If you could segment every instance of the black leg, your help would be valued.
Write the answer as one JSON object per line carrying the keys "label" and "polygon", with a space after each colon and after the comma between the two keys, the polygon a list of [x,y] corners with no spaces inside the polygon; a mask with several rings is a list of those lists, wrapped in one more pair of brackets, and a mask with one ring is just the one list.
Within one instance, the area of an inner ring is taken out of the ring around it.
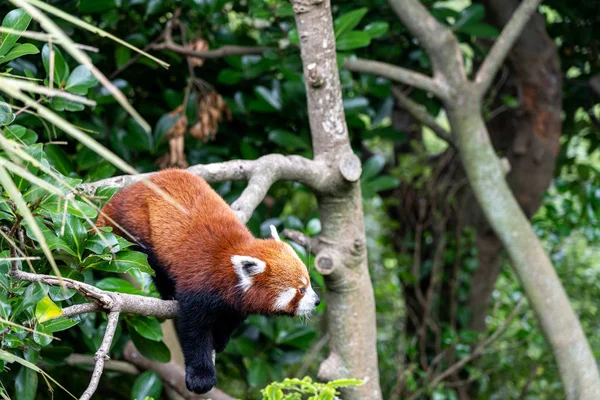
{"label": "black leg", "polygon": [[225,349],[235,330],[242,323],[245,318],[241,315],[234,312],[220,314],[218,315],[213,326],[212,336],[213,338],[213,345],[216,352],[221,353]]}
{"label": "black leg", "polygon": [[132,249],[145,253],[148,257],[148,263],[155,272],[154,282],[157,290],[164,300],[170,300],[175,298],[175,285],[173,280],[165,268],[163,268],[158,259],[150,247],[144,244],[145,247],[137,246],[133,246]]}
{"label": "black leg", "polygon": [[186,365],[186,385],[189,390],[198,394],[202,394],[207,392],[216,385],[217,381],[215,367],[213,361],[213,331],[214,321],[218,305],[211,296],[195,293],[177,293],[180,309],[178,319],[178,333]]}

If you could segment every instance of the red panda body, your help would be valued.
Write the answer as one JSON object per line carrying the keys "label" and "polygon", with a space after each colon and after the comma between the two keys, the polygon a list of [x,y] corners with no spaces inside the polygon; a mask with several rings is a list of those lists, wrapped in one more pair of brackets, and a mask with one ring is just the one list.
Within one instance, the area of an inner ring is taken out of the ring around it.
{"label": "red panda body", "polygon": [[256,313],[268,315],[308,315],[318,304],[319,298],[311,287],[307,269],[290,246],[280,240],[275,229],[271,227],[273,239],[257,239],[238,219],[224,200],[201,178],[183,170],[165,170],[153,175],[149,180],[179,203],[179,207],[142,182],[130,186],[117,193],[104,207],[96,225],[111,226],[114,232],[130,240],[134,240],[149,257],[149,262],[156,273],[155,283],[163,298],[179,300],[178,332],[186,363],[186,382],[188,389],[198,393],[205,393],[217,383],[211,351],[222,352],[236,327],[250,314]]}

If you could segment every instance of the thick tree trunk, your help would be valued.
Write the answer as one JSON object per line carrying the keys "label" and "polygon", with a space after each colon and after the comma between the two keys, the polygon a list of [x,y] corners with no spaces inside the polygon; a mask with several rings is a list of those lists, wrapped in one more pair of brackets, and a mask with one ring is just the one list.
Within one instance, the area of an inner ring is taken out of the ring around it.
{"label": "thick tree trunk", "polygon": [[[502,112],[486,123],[496,152],[508,159],[511,169],[506,178],[508,184],[527,217],[531,218],[540,206],[543,194],[552,181],[559,147],[560,134],[562,129],[561,110],[562,101],[560,60],[556,46],[545,30],[545,19],[540,15],[534,15],[507,57],[508,77],[500,92],[504,94],[512,94],[520,100],[519,108]],[[471,224],[477,228],[477,243],[479,258],[479,266],[472,276],[471,289],[468,305],[471,315],[470,328],[480,330],[485,329],[485,318],[488,314],[491,295],[500,270],[501,244],[479,211]],[[517,0],[480,0],[486,7],[488,20],[501,29],[507,23],[519,4]],[[494,107],[502,107],[502,101],[497,101]]]}
{"label": "thick tree trunk", "polygon": [[381,399],[376,343],[376,328],[374,295],[368,269],[361,192],[358,180],[360,176],[360,161],[351,151],[343,107],[337,62],[330,1],[308,0],[292,0],[301,48],[315,161],[320,162],[325,166],[323,173],[332,176],[334,182],[327,192],[318,193],[319,212],[323,228],[317,247],[315,262],[317,269],[324,274],[327,288],[326,297],[328,324],[330,336],[330,354],[320,367],[319,378],[327,380],[345,378],[364,379],[365,384],[355,389],[345,390],[342,397],[348,400]]}
{"label": "thick tree trunk", "polygon": [[563,287],[548,257],[506,182],[503,169],[491,143],[486,127],[482,118],[480,105],[475,96],[473,88],[464,86],[455,102],[451,104],[445,104],[457,142],[463,165],[474,193],[487,219],[509,255],[514,269],[527,295],[529,302],[537,316],[542,331],[550,344],[557,362],[564,386],[567,399],[600,399],[600,383],[597,365],[577,317],[572,309]]}

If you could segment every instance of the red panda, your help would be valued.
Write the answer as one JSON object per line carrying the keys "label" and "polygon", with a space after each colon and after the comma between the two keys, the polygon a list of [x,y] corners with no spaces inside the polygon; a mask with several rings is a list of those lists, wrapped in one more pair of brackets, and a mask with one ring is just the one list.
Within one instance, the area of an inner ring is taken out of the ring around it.
{"label": "red panda", "polygon": [[123,231],[127,231],[139,245],[139,249],[147,254],[149,263],[156,273],[155,284],[163,299],[176,299],[179,303],[177,328],[186,366],[186,385],[188,390],[200,394],[207,393],[217,382],[212,350],[218,353],[223,351],[234,331],[249,314],[278,315],[309,315],[321,301],[312,288],[307,268],[290,245],[280,240],[275,227],[271,226],[271,239],[256,239],[243,223],[239,221],[226,202],[201,178],[183,170],[169,169],[153,174],[149,180],[169,195],[185,209],[187,214],[141,181],[118,192],[105,204],[96,226],[111,226],[116,234],[126,237]]}

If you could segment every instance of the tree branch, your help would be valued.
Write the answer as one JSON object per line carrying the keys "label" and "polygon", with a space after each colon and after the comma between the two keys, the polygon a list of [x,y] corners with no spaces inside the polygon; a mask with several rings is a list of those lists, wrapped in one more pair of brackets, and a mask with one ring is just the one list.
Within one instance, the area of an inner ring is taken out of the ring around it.
{"label": "tree branch", "polygon": [[434,76],[447,85],[451,96],[455,93],[466,80],[466,76],[463,64],[461,51],[457,41],[451,30],[440,23],[432,16],[419,0],[387,0],[401,21],[418,40],[420,45],[425,49],[432,63]]}
{"label": "tree branch", "polygon": [[97,389],[104,367],[105,361],[109,358],[108,354],[119,320],[119,312],[110,312],[108,315],[108,321],[104,337],[100,347],[94,356],[95,364],[94,371],[93,371],[89,386],[79,399],[81,400],[89,400]]}
{"label": "tree branch", "polygon": [[[210,183],[234,180],[249,180],[249,184],[240,197],[232,206],[238,217],[244,223],[248,221],[254,210],[263,199],[273,183],[278,180],[291,180],[300,182],[313,190],[323,192],[331,189],[330,178],[319,162],[298,156],[285,156],[278,154],[269,154],[254,160],[236,160],[219,163],[192,166],[186,170],[196,175],[200,176]],[[121,188],[151,177],[152,173],[133,175],[125,175],[106,179],[92,183],[79,185],[79,188],[88,193],[94,193],[97,188],[103,186]]]}
{"label": "tree branch", "polygon": [[525,25],[530,19],[536,10],[541,0],[523,0],[516,10],[510,20],[505,26],[501,34],[494,44],[476,75],[475,81],[477,94],[481,99],[489,87],[493,79],[503,63],[507,55],[522,32]]}
{"label": "tree branch", "polygon": [[173,18],[167,22],[165,29],[161,37],[164,37],[164,41],[160,43],[149,44],[149,48],[156,50],[168,50],[190,57],[205,59],[216,59],[230,56],[241,55],[261,54],[270,49],[271,48],[265,47],[226,46],[213,50],[201,51],[197,51],[187,47],[179,45],[173,41],[172,34],[173,28],[180,24],[179,17],[182,9],[176,9],[174,12]]}
{"label": "tree branch", "polygon": [[[106,360],[104,364],[105,369],[132,375],[139,375],[140,373],[139,369],[131,363],[123,361],[111,360]],[[67,365],[72,366],[77,366],[81,365],[86,366],[95,366],[96,364],[94,357],[90,355],[84,354],[70,354],[65,360]]]}
{"label": "tree branch", "polygon": [[262,54],[271,48],[264,47],[228,46],[224,46],[218,49],[203,51],[196,51],[192,49],[183,47],[183,46],[173,43],[168,43],[164,42],[150,46],[151,49],[156,50],[169,50],[185,56],[204,59],[215,59],[238,55],[243,55]]}
{"label": "tree branch", "polygon": [[[96,303],[91,303],[75,305],[67,308],[62,316],[66,317],[88,312],[99,311],[119,312],[128,313],[145,316],[154,316],[160,318],[174,318],[177,314],[178,306],[176,301],[168,300],[163,300],[144,296],[105,291],[84,283],[63,277],[62,282],[66,288],[75,290],[87,299],[94,301]],[[10,270],[9,275],[14,278],[31,282],[40,282],[52,286],[61,286],[61,281],[55,276],[30,273],[18,270]]]}
{"label": "tree branch", "polygon": [[406,84],[410,86],[430,92],[442,99],[449,98],[449,92],[447,87],[444,83],[425,75],[405,68],[399,67],[386,63],[376,61],[360,59],[354,59],[344,61],[344,68],[354,72],[362,72],[377,75],[397,82]]}
{"label": "tree branch", "polygon": [[284,237],[306,248],[309,253],[316,254],[319,250],[319,237],[310,237],[299,231],[288,229],[284,229],[281,234]]}
{"label": "tree branch", "polygon": [[432,115],[428,113],[424,106],[419,104],[411,99],[398,88],[393,86],[391,89],[392,93],[401,105],[415,118],[424,125],[428,127],[440,138],[445,141],[450,145],[454,147],[455,146],[450,132],[445,129],[437,123]]}
{"label": "tree branch", "polygon": [[132,364],[141,369],[150,370],[154,371],[161,377],[163,381],[183,397],[187,400],[209,399],[216,400],[234,400],[233,398],[216,388],[203,395],[198,395],[188,391],[185,382],[185,371],[183,367],[172,361],[168,363],[160,363],[147,359],[137,350],[132,342],[128,342],[123,351],[123,357]]}

